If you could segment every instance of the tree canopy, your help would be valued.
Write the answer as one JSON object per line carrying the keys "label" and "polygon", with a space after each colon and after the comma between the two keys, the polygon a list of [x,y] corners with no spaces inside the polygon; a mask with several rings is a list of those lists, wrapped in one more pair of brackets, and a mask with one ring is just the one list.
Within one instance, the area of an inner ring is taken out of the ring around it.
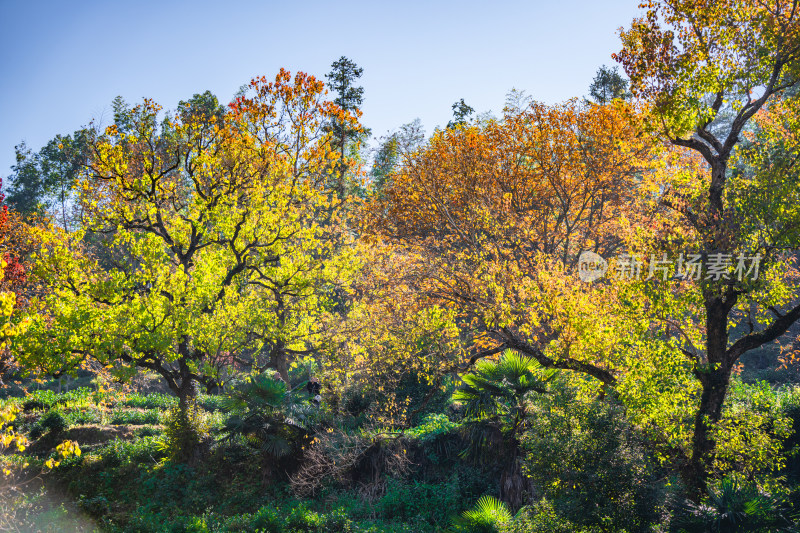
{"label": "tree canopy", "polygon": [[[336,212],[323,187],[339,158],[331,135],[324,127],[332,119],[355,124],[355,119],[324,97],[323,84],[301,72],[293,76],[282,70],[271,83],[262,77],[252,81],[247,92],[232,103],[224,114],[179,113],[158,123],[159,106],[147,100],[130,111],[126,132],[113,124],[93,143],[90,161],[80,181],[82,228],[71,233],[50,225],[40,228],[36,272],[48,291],[30,305],[31,328],[20,348],[29,366],[63,373],[88,357],[113,365],[121,377],[140,367],[158,372],[183,401],[193,397],[195,382],[210,390],[224,382],[232,368],[253,369],[274,368],[287,381],[287,365],[294,354],[306,353],[318,334],[318,317],[330,307],[332,291],[347,279],[352,266],[346,249],[339,246],[349,238],[336,221]],[[84,242],[90,234],[104,237],[105,253],[102,262]]]}

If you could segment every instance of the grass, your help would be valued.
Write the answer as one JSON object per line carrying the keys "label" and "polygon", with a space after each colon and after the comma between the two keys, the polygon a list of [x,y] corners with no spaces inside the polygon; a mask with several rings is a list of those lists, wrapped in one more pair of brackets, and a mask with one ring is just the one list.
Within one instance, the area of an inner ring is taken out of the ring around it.
{"label": "grass", "polygon": [[[205,461],[196,468],[167,462],[163,432],[166,411],[176,405],[175,397],[158,393],[145,394],[105,395],[87,387],[59,394],[49,390],[39,390],[25,397],[0,400],[23,408],[18,429],[39,437],[19,460],[40,466],[58,442],[67,438],[80,442],[83,455],[67,459],[45,477],[50,484],[64,489],[69,505],[41,505],[31,500],[27,504],[39,521],[56,521],[75,531],[151,532],[174,531],[380,532],[443,531],[451,516],[442,509],[461,509],[458,497],[461,490],[458,476],[440,480],[408,482],[401,480],[380,481],[361,496],[355,491],[328,486],[316,497],[300,501],[291,494],[286,475],[240,443],[216,444]],[[426,441],[450,430],[454,425],[441,416],[429,416],[407,435],[414,441]],[[219,397],[202,395],[198,401],[213,436],[227,418]]]}

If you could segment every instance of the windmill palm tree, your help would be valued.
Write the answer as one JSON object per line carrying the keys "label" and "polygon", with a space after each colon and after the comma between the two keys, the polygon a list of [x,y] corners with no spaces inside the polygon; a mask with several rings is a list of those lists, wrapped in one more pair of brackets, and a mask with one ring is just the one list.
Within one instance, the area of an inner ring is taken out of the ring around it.
{"label": "windmill palm tree", "polygon": [[521,508],[528,483],[522,474],[519,453],[520,448],[519,437],[525,429],[529,413],[525,397],[530,393],[546,393],[548,383],[557,375],[554,370],[544,369],[532,358],[510,350],[505,350],[498,361],[480,360],[472,371],[462,377],[463,386],[453,394],[453,399],[464,406],[470,445],[464,452],[464,456],[485,457],[488,451],[494,459],[500,457],[503,467],[500,483],[500,498],[514,509]]}
{"label": "windmill palm tree", "polygon": [[303,399],[292,395],[287,389],[285,382],[265,373],[246,378],[241,381],[233,383],[223,402],[223,407],[230,414],[221,431],[227,439],[242,438],[251,446],[268,455],[278,458],[288,455],[296,444],[311,434],[319,416],[318,410]]}

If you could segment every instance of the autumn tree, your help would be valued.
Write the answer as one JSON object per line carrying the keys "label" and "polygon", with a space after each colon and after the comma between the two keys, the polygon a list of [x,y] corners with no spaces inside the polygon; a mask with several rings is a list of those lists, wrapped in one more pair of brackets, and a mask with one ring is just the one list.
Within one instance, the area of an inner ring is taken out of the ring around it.
{"label": "autumn tree", "polygon": [[[703,341],[696,346],[685,338],[682,349],[702,390],[695,413],[691,448],[684,475],[695,499],[705,492],[717,444],[714,432],[722,416],[733,369],[743,354],[778,339],[800,316],[796,282],[791,280],[791,257],[784,252],[799,245],[797,230],[800,220],[793,205],[798,185],[796,169],[770,160],[756,144],[742,151],[756,117],[772,113],[767,108],[786,90],[796,86],[800,72],[800,7],[796,0],[732,0],[714,1],[643,1],[646,13],[621,32],[623,48],[616,56],[630,78],[633,94],[651,105],[651,125],[665,141],[703,160],[694,175],[676,174],[663,184],[660,202],[681,216],[684,233],[662,237],[661,242],[672,241],[672,250],[698,254],[707,262],[713,255],[760,257],[759,276],[734,276],[734,265],[726,265],[721,276],[702,276],[694,294],[687,293],[687,302],[696,297],[697,305],[684,315],[665,317],[675,323],[699,324]],[[773,138],[791,132],[791,117],[785,113],[775,115],[777,127],[768,135]],[[755,172],[736,171],[737,164],[751,158]]]}
{"label": "autumn tree", "polygon": [[[32,290],[29,281],[28,271],[30,256],[33,247],[30,242],[30,230],[20,214],[6,205],[4,201],[4,195],[0,194],[0,262],[2,266],[0,270],[0,301],[2,312],[5,322],[2,329],[9,332],[20,331],[19,327],[13,326],[12,313],[15,309],[18,316],[20,307],[26,307]],[[10,346],[10,340],[15,335],[5,334],[0,341],[0,385],[7,374],[17,370],[16,360]]]}
{"label": "autumn tree", "polygon": [[[80,203],[85,215],[80,229],[70,233],[51,225],[40,228],[35,273],[48,290],[28,307],[31,326],[18,352],[28,368],[65,372],[88,357],[114,367],[117,377],[126,377],[143,368],[158,373],[179,398],[184,415],[191,407],[198,383],[208,391],[223,383],[232,369],[251,370],[275,369],[288,384],[288,366],[294,356],[311,353],[319,333],[319,318],[331,305],[330,295],[347,280],[353,264],[346,245],[347,239],[324,187],[339,157],[334,137],[324,128],[332,119],[356,128],[356,119],[325,98],[324,84],[310,76],[281,71],[272,82],[259,77],[222,113],[178,113],[159,122],[159,107],[148,100],[125,113],[125,132],[115,123],[93,142],[91,158],[80,182]],[[108,252],[100,262],[96,248],[85,246],[87,235],[106,235]]]}
{"label": "autumn tree", "polygon": [[363,333],[366,345],[375,346],[375,360],[389,360],[396,366],[399,353],[409,354],[402,360],[428,374],[465,370],[473,362],[511,347],[546,367],[576,371],[595,377],[598,384],[613,385],[617,378],[616,347],[606,340],[584,334],[592,323],[602,332],[613,303],[613,290],[604,285],[588,286],[580,282],[574,272],[581,251],[589,250],[608,256],[621,249],[623,236],[640,216],[633,210],[642,172],[648,170],[650,146],[641,132],[634,108],[621,101],[609,106],[585,106],[575,101],[557,107],[533,104],[521,112],[508,114],[501,120],[439,131],[394,174],[389,185],[371,207],[369,235],[376,245],[360,280],[380,321]]}

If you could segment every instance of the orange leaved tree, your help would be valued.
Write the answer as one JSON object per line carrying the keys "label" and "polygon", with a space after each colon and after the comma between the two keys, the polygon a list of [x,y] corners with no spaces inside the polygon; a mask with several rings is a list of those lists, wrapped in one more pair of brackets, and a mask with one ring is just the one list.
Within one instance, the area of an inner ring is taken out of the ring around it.
{"label": "orange leaved tree", "polygon": [[[410,155],[370,206],[367,235],[374,248],[363,278],[369,306],[379,310],[380,318],[366,334],[377,353],[406,353],[411,363],[435,374],[465,368],[471,363],[509,348],[520,351],[546,367],[576,371],[590,375],[606,386],[616,383],[616,349],[607,332],[615,290],[613,283],[583,284],[575,274],[580,253],[588,250],[607,257],[623,249],[624,238],[644,216],[636,208],[652,158],[652,146],[640,127],[637,111],[621,100],[604,106],[571,102],[553,107],[537,104],[507,113],[501,120],[438,131],[423,148]],[[407,341],[408,333],[418,336],[416,341]]]}

